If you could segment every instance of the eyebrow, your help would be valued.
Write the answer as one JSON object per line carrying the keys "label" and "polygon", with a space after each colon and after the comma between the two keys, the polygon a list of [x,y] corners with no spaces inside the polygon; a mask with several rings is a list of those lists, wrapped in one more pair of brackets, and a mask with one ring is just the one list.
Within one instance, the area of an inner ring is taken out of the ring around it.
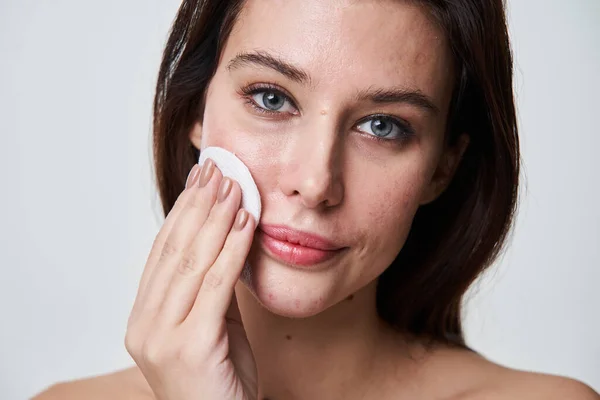
{"label": "eyebrow", "polygon": [[[295,82],[305,85],[311,82],[310,75],[306,71],[264,51],[238,53],[226,66],[229,71],[251,65],[269,68],[278,72]],[[388,103],[400,103],[409,104],[433,114],[439,114],[439,109],[431,98],[422,93],[419,89],[414,90],[403,87],[398,87],[389,89],[376,89],[372,88],[359,91],[356,95],[356,100],[361,101],[368,101],[381,104]]]}
{"label": "eyebrow", "polygon": [[386,89],[371,89],[358,92],[356,99],[360,101],[364,101],[367,100],[376,103],[404,103],[409,104],[433,114],[439,114],[440,110],[435,104],[432,99],[425,95],[419,90],[413,90],[402,87],[396,87],[398,88]]}
{"label": "eyebrow", "polygon": [[237,55],[228,63],[227,68],[229,71],[248,65],[255,65],[269,68],[277,71],[291,80],[301,84],[306,84],[310,82],[309,74],[305,71],[279,58],[265,52],[257,51],[258,52],[240,53]]}

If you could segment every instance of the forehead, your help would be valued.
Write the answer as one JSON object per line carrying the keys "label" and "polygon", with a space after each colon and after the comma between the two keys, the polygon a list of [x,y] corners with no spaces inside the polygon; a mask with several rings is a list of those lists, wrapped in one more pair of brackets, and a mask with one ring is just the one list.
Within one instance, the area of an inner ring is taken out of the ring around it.
{"label": "forehead", "polygon": [[387,87],[394,86],[410,86],[441,101],[450,95],[451,58],[445,36],[424,8],[410,1],[388,0],[247,0],[228,40],[223,53],[225,64],[237,54],[244,51],[260,50],[269,52],[307,71],[310,75],[312,85],[362,89],[369,86]]}

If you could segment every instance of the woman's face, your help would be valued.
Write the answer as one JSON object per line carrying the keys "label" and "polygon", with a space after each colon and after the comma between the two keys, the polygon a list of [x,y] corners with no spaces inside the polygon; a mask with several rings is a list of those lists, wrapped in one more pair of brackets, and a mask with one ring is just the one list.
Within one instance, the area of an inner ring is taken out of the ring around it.
{"label": "woman's face", "polygon": [[224,48],[217,71],[208,88],[203,121],[192,130],[191,139],[197,147],[219,146],[235,153],[250,169],[261,194],[263,209],[260,225],[268,232],[270,226],[283,226],[324,237],[338,250],[326,251],[286,246],[268,239],[259,228],[249,257],[252,273],[244,282],[264,307],[277,314],[300,317],[314,315],[374,281],[396,257],[404,243],[419,205],[433,200],[443,189],[445,154],[443,143],[446,116],[452,92],[452,64],[445,37],[423,9],[409,2],[370,0],[309,0],[279,1],[247,0]]}

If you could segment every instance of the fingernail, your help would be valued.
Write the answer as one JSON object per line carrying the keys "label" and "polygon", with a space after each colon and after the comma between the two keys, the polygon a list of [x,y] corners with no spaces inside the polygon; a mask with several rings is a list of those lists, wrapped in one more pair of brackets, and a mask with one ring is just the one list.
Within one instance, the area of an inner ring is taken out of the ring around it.
{"label": "fingernail", "polygon": [[221,182],[218,194],[218,201],[221,202],[225,200],[230,192],[232,186],[231,179],[225,177]]}
{"label": "fingernail", "polygon": [[191,170],[190,171],[186,180],[185,188],[187,189],[195,184],[198,178],[200,170],[200,168],[199,164],[195,164]]}
{"label": "fingernail", "polygon": [[249,218],[248,219],[249,215],[248,212],[243,209],[239,209],[234,226],[236,230],[242,230],[245,226]]}
{"label": "fingernail", "polygon": [[214,162],[212,160],[208,159],[204,162],[203,166],[199,181],[199,187],[204,187],[210,180],[214,172],[215,166]]}

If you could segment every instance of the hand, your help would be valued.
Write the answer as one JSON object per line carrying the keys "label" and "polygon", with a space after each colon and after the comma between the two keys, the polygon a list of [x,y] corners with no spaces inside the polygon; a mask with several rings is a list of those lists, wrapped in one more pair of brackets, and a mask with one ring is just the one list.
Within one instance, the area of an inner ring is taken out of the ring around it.
{"label": "hand", "polygon": [[256,364],[243,327],[233,288],[240,275],[253,239],[255,221],[247,211],[240,209],[241,189],[236,182],[224,177],[212,161],[206,160],[202,172],[197,165],[191,171],[186,185],[166,219],[154,242],[141,279],[138,292],[128,323],[125,345],[159,400],[255,400],[258,392]]}

